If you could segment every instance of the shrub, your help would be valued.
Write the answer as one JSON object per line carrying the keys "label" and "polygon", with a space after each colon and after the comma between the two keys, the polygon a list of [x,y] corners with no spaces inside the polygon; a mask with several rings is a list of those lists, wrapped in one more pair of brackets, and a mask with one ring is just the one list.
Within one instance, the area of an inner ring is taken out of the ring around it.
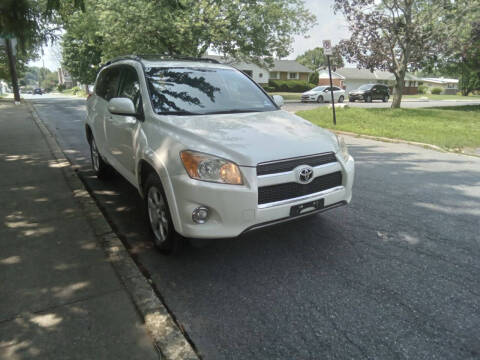
{"label": "shrub", "polygon": [[307,83],[303,81],[299,80],[269,80],[269,87],[274,89],[270,91],[285,92],[302,92],[307,91],[311,89],[317,85]]}
{"label": "shrub", "polygon": [[63,84],[59,84],[57,87],[57,90],[60,92],[64,91],[66,88],[67,87]]}
{"label": "shrub", "polygon": [[436,88],[432,88],[431,93],[435,95],[438,95],[442,93],[443,89],[439,87],[434,87]]}
{"label": "shrub", "polygon": [[263,89],[267,92],[271,92],[275,91],[274,87],[266,85],[267,84],[262,84],[264,85],[261,85]]}
{"label": "shrub", "polygon": [[418,88],[418,93],[421,94],[426,94],[428,89],[428,87],[424,85],[420,85]]}

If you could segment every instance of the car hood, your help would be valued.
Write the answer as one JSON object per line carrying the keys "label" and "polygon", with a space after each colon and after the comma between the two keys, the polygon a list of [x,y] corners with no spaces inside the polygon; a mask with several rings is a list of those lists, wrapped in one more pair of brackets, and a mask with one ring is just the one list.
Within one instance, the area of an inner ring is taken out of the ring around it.
{"label": "car hood", "polygon": [[267,161],[289,158],[326,152],[338,152],[338,143],[332,133],[319,127],[304,119],[283,110],[265,112],[187,116],[168,116],[168,119],[164,119],[191,138],[191,142],[185,145],[190,149],[208,153],[227,158],[242,166],[255,166],[259,163]]}
{"label": "car hood", "polygon": [[315,91],[307,91],[301,94],[304,95],[314,95],[319,93]]}

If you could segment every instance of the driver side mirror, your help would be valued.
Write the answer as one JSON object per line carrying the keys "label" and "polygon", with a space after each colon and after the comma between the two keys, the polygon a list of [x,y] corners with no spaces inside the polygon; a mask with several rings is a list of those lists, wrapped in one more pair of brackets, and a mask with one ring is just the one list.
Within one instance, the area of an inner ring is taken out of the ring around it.
{"label": "driver side mirror", "polygon": [[136,110],[132,100],[127,98],[123,98],[117,97],[109,100],[108,107],[109,112],[113,114],[119,115],[132,116],[137,116]]}
{"label": "driver side mirror", "polygon": [[276,105],[280,107],[284,105],[284,100],[282,96],[278,95],[273,95],[273,101],[274,101]]}

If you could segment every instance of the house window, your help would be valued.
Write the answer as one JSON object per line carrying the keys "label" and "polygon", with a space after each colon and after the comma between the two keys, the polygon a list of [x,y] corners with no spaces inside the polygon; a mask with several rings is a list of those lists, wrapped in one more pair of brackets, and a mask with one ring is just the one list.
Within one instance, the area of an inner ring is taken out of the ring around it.
{"label": "house window", "polygon": [[263,73],[259,73],[259,78],[263,78]]}
{"label": "house window", "polygon": [[299,74],[297,73],[289,73],[288,76],[288,78],[294,80],[292,79],[297,79],[299,78]]}
{"label": "house window", "polygon": [[278,79],[280,78],[279,73],[280,72],[270,72],[270,78],[276,80],[274,79]]}

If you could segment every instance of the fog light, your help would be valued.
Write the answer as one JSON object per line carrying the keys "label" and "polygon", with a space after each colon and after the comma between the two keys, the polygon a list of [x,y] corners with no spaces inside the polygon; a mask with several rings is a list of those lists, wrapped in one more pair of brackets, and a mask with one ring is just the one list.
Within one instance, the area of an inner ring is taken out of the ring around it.
{"label": "fog light", "polygon": [[207,208],[203,206],[199,206],[201,207],[197,207],[192,213],[192,219],[195,223],[202,224],[206,222],[208,217],[208,208]]}

